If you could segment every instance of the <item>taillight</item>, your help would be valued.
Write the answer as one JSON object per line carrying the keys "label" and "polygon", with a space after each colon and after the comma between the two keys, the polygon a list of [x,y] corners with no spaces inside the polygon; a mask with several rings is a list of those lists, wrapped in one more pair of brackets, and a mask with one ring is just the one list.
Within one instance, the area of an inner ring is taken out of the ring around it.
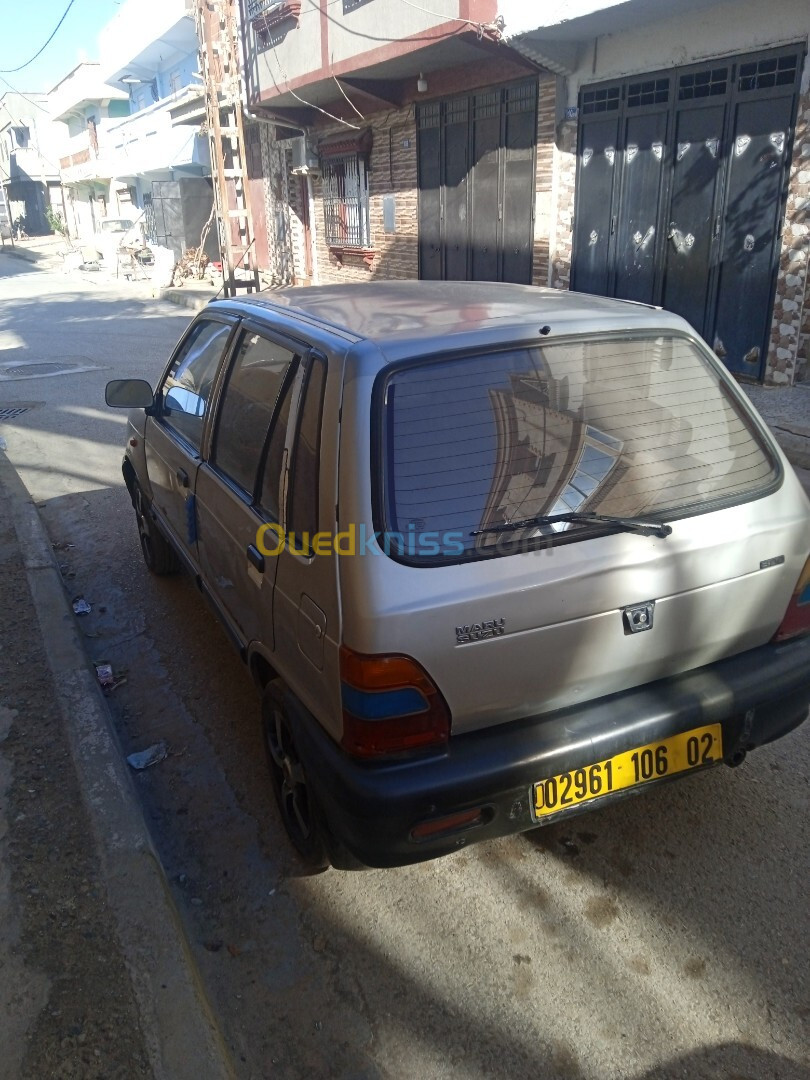
{"label": "taillight", "polygon": [[359,757],[374,757],[403,751],[445,745],[450,733],[450,713],[442,695],[422,667],[410,657],[399,655],[361,655],[342,645],[340,654],[343,721],[342,745],[350,753]]}
{"label": "taillight", "polygon": [[783,641],[810,632],[810,558],[808,558],[792,596],[791,600],[784,618],[774,637],[773,641]]}

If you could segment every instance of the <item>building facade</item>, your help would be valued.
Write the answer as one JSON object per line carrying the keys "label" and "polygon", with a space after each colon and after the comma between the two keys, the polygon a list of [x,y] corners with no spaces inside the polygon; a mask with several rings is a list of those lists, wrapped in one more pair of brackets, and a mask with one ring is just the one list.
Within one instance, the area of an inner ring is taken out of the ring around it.
{"label": "building facade", "polygon": [[58,157],[59,133],[50,116],[47,95],[9,92],[0,96],[0,186],[3,190],[3,202],[11,226],[24,229],[28,235],[42,235],[51,232],[48,211],[64,216]]}
{"label": "building facade", "polygon": [[784,385],[807,373],[809,313],[807,287],[810,179],[810,69],[807,56],[810,8],[795,0],[777,0],[766,8],[746,0],[722,4],[685,0],[665,13],[650,0],[613,5],[572,4],[567,21],[534,28],[525,4],[500,0],[505,19],[514,31],[509,44],[557,73],[554,226],[550,234],[551,284],[664,305],[687,318],[736,376]]}
{"label": "building facade", "polygon": [[112,189],[119,206],[128,203],[132,216],[143,215],[148,240],[172,249],[178,258],[188,247],[197,247],[213,203],[208,141],[197,126],[175,125],[174,113],[188,102],[199,100],[199,49],[193,0],[127,0],[98,36],[104,82],[129,96],[129,115],[109,129],[109,146],[112,165]]}
{"label": "building facade", "polygon": [[59,163],[61,179],[65,194],[66,222],[71,238],[89,243],[99,229],[101,221],[110,216],[117,216],[119,208],[110,198],[113,169],[109,132],[129,111],[128,93],[104,83],[98,63],[85,62],[78,65],[51,90],[48,96],[53,119],[62,126],[62,132]]}
{"label": "building facade", "polygon": [[807,199],[810,192],[810,106],[807,52],[810,12],[799,0],[777,0],[766,9],[748,0],[720,4],[689,0],[664,10],[655,0],[596,3],[578,0],[552,7],[557,17],[544,20],[544,8],[515,0],[439,0],[426,4],[387,0],[274,0],[243,0],[244,73],[248,106],[259,120],[268,231],[279,280],[323,282],[361,280],[369,276],[505,280],[550,285],[662,304],[684,315],[740,377],[789,384],[806,368],[809,321],[806,286],[808,251]]}

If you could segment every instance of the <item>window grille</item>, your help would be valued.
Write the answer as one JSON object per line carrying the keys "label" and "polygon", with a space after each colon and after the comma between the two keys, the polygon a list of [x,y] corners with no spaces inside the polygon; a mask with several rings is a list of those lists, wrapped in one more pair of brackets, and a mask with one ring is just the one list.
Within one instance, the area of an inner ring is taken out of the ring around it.
{"label": "window grille", "polygon": [[368,207],[368,177],[364,157],[355,154],[325,159],[323,166],[323,191],[326,241],[329,246],[366,248],[370,246],[370,237]]}
{"label": "window grille", "polygon": [[618,86],[596,90],[584,91],[582,110],[583,114],[597,113],[618,110],[620,103],[620,88]]}
{"label": "window grille", "polygon": [[628,107],[637,107],[654,104],[666,104],[669,99],[669,78],[647,80],[628,84],[627,103]]}
{"label": "window grille", "polygon": [[728,69],[724,67],[710,70],[705,70],[682,75],[679,81],[678,100],[689,100],[714,96],[725,95],[727,91],[728,75]]}
{"label": "window grille", "polygon": [[798,58],[796,54],[774,57],[746,63],[740,65],[738,87],[740,91],[747,91],[785,85],[792,85],[796,78]]}
{"label": "window grille", "polygon": [[506,89],[506,108],[507,114],[526,112],[533,112],[536,106],[537,88],[535,82],[530,82]]}
{"label": "window grille", "polygon": [[432,103],[424,106],[418,106],[417,113],[418,125],[420,130],[439,127],[441,122],[440,107],[439,103]]}

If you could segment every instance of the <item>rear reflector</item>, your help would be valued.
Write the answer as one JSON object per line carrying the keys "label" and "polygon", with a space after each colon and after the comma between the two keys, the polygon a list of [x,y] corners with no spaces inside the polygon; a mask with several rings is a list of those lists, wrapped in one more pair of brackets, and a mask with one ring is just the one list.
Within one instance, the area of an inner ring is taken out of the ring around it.
{"label": "rear reflector", "polygon": [[810,632],[810,558],[808,558],[793,593],[791,600],[784,618],[774,637],[773,641],[783,641]]}
{"label": "rear reflector", "polygon": [[430,839],[435,839],[481,825],[492,816],[482,806],[442,817],[421,822],[412,828],[410,835],[411,840],[417,842]]}
{"label": "rear reflector", "polygon": [[342,747],[355,756],[369,758],[416,749],[442,746],[448,741],[450,730],[450,713],[442,695],[422,667],[410,657],[399,655],[361,655],[342,645],[340,654],[343,715]]}

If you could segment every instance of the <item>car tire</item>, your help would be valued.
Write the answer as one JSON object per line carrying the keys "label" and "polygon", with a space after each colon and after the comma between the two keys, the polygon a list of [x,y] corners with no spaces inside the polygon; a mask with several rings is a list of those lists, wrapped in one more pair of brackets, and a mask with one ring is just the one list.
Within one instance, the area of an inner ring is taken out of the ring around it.
{"label": "car tire", "polygon": [[321,809],[309,783],[305,767],[300,758],[284,699],[285,689],[282,681],[277,679],[268,684],[262,699],[262,719],[263,739],[276,800],[285,829],[291,842],[310,872],[316,873],[328,869],[330,862],[327,854]]}
{"label": "car tire", "polygon": [[174,574],[180,569],[180,563],[177,555],[170,543],[161,532],[150,512],[148,504],[140,488],[135,487],[133,502],[135,510],[143,558],[148,570],[159,576]]}

